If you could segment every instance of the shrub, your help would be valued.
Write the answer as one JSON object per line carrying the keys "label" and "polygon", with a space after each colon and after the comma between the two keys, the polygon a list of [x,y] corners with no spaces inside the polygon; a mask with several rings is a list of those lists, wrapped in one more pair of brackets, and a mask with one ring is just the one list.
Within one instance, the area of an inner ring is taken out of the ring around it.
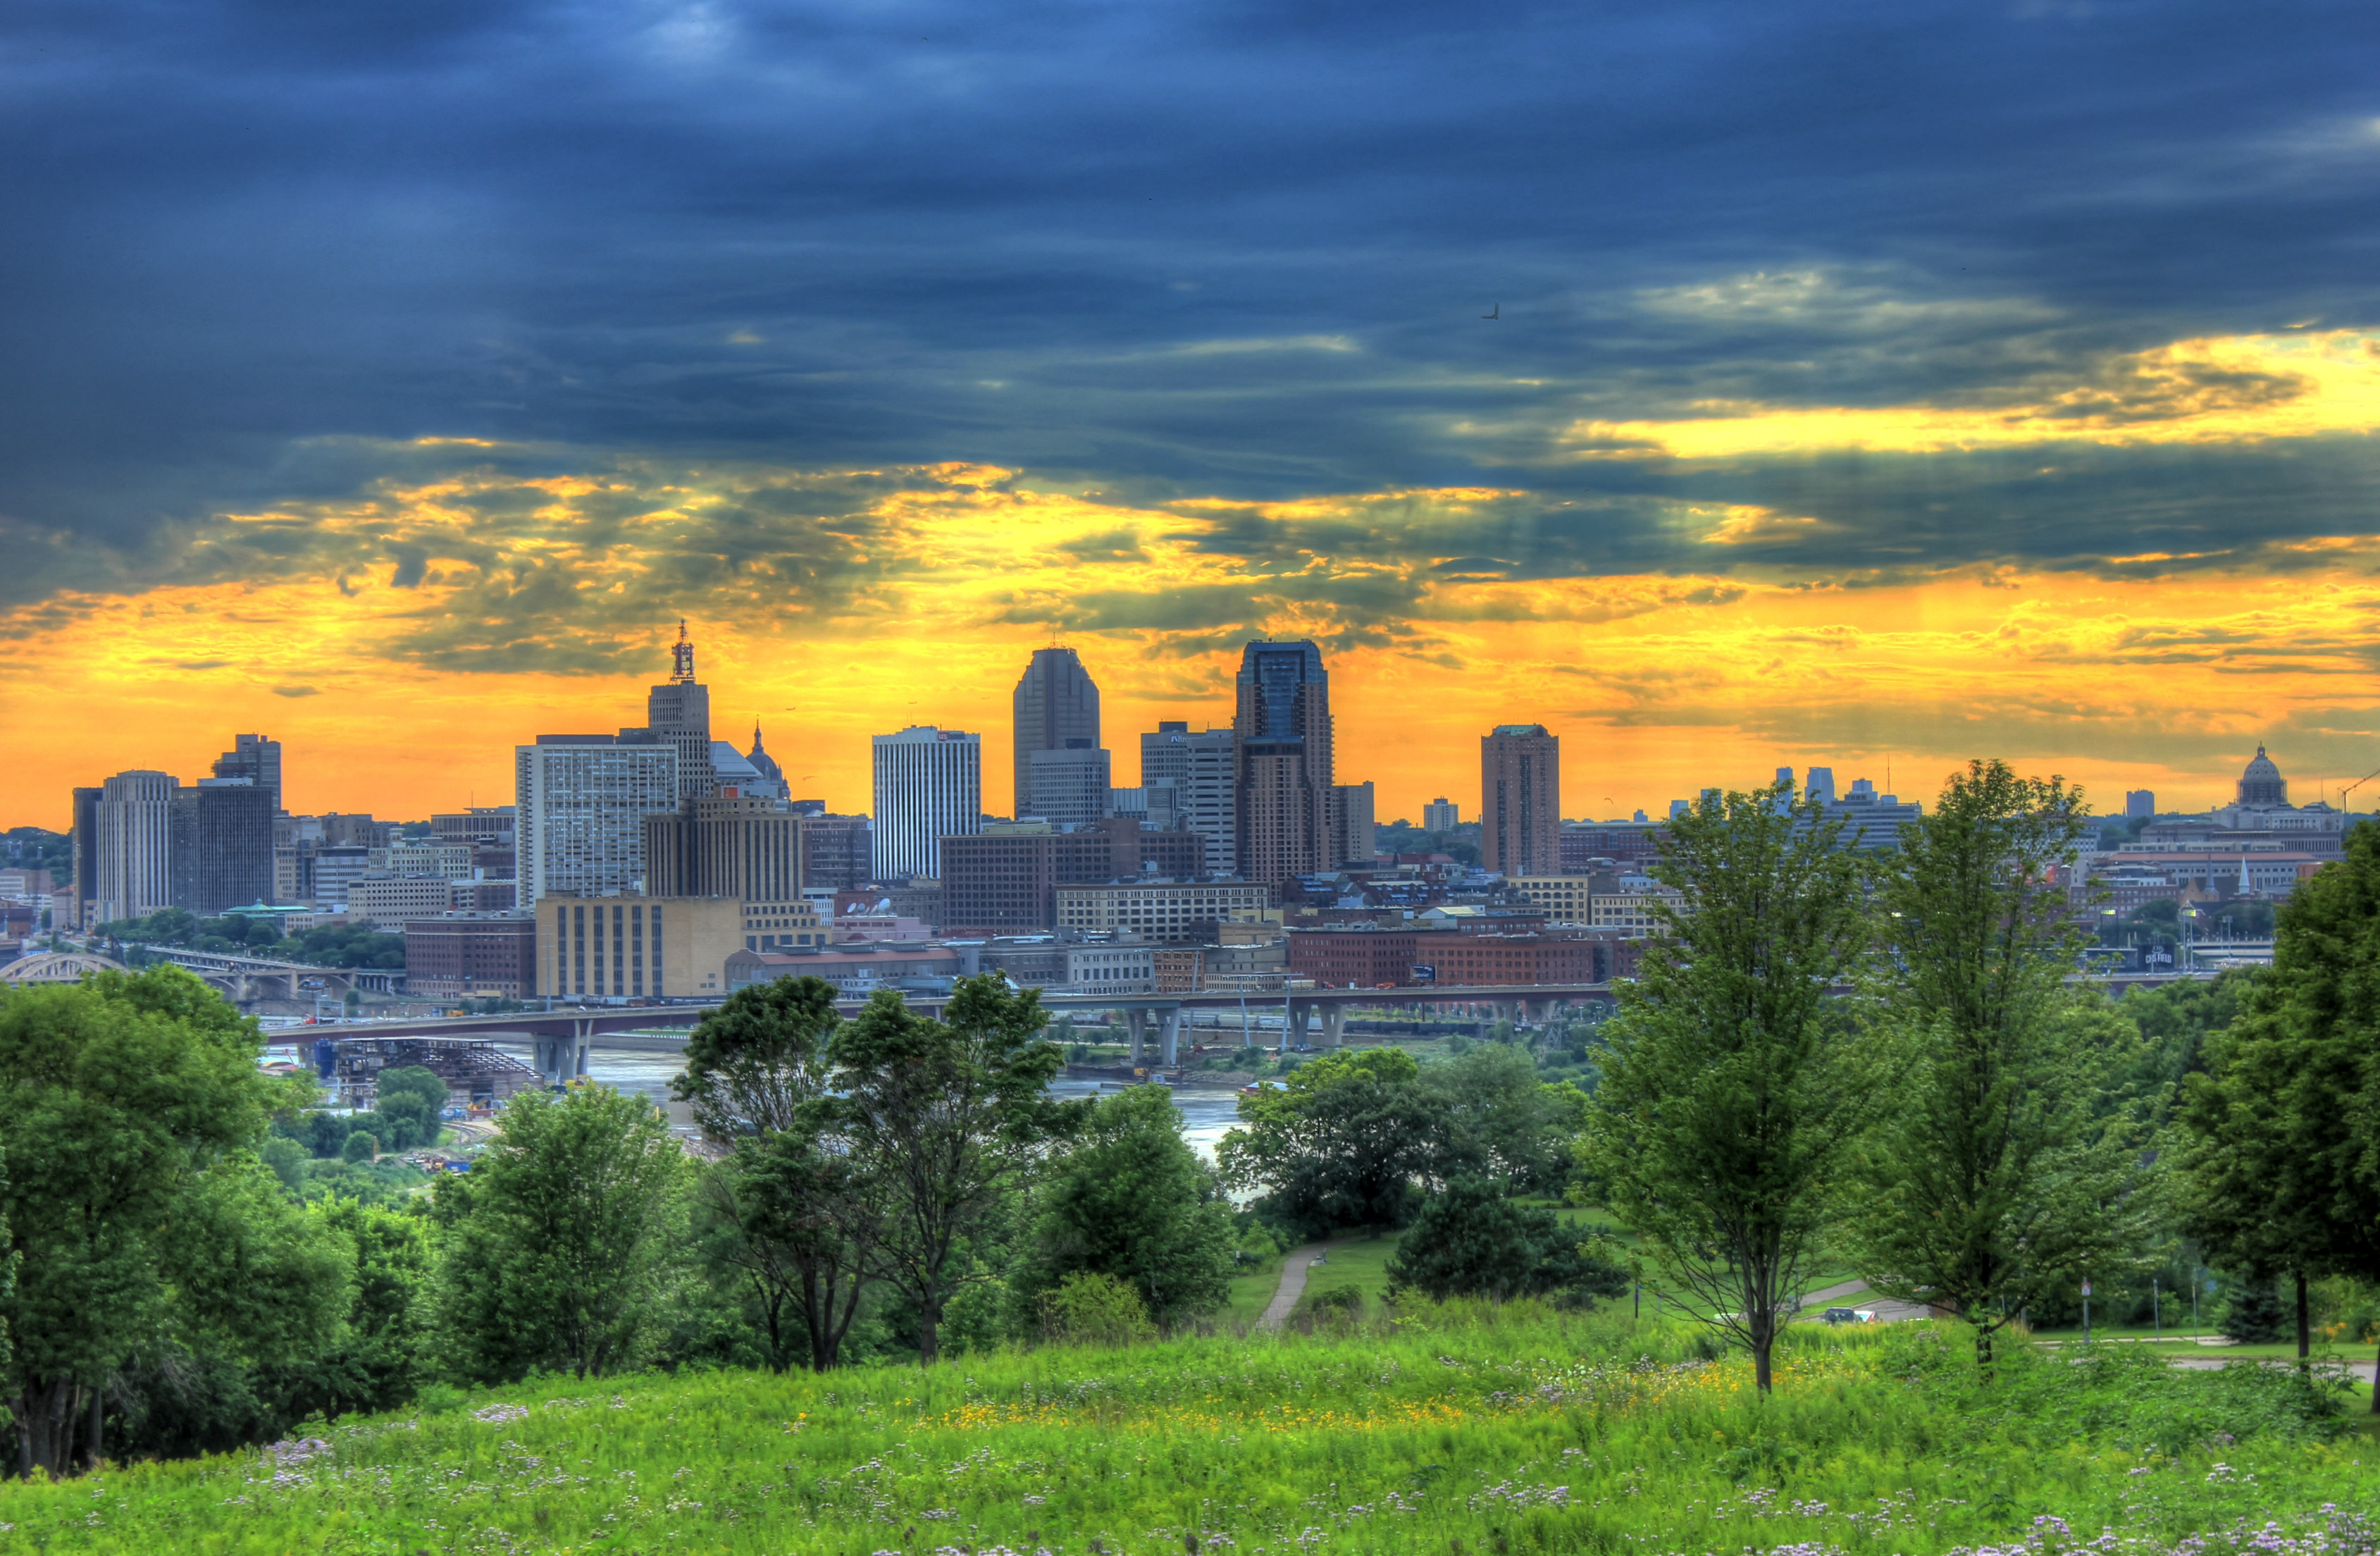
{"label": "shrub", "polygon": [[1091,1271],[1066,1274],[1055,1288],[1042,1294],[1038,1303],[1044,1336],[1062,1343],[1115,1346],[1153,1339],[1157,1331],[1136,1292],[1114,1276]]}
{"label": "shrub", "polygon": [[378,1158],[379,1145],[377,1138],[367,1131],[358,1130],[348,1136],[341,1150],[341,1159],[349,1163],[372,1161]]}

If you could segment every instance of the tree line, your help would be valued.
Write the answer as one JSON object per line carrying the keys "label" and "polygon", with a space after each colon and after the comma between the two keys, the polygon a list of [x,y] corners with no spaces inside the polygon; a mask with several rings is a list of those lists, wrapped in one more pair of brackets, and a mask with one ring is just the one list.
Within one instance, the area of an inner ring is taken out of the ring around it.
{"label": "tree line", "polygon": [[[2082,1282],[2129,1283],[2168,1260],[2179,1236],[2251,1291],[2293,1276],[2302,1356],[2311,1280],[2380,1281],[2380,828],[2350,833],[2345,861],[2316,873],[2279,912],[2274,968],[2174,997],[2112,1000],[2074,975],[2093,935],[2069,884],[2089,819],[2078,789],[1981,760],[1951,778],[1932,811],[1880,857],[1848,854],[1824,813],[1781,788],[1706,796],[1674,822],[1655,875],[1682,894],[1600,1039],[1600,1081],[1577,1148],[1585,1194],[1611,1206],[1671,1287],[1694,1298],[1751,1356],[1765,1391],[1779,1328],[1820,1262],[1858,1270],[1876,1295],[1925,1304],[1971,1327],[1979,1365],[1989,1371],[1996,1334],[2046,1309],[2070,1306]],[[2219,1007],[2203,1045],[2174,1046],[2176,1017]]]}

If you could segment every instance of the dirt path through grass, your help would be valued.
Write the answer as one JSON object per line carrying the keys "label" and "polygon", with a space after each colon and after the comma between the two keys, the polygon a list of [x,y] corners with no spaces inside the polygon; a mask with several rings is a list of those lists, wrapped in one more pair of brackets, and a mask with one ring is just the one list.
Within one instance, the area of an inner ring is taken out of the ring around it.
{"label": "dirt path through grass", "polygon": [[1282,1326],[1305,1289],[1310,1266],[1331,1248],[1354,1240],[1350,1237],[1307,1245],[1289,1253],[1284,1258],[1280,1284],[1272,1299],[1257,1321],[1257,1328],[1277,1329]]}

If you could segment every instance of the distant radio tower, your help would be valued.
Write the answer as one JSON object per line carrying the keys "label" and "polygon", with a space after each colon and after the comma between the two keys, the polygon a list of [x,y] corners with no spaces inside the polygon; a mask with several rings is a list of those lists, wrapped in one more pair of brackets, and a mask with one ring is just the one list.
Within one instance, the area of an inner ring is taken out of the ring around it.
{"label": "distant radio tower", "polygon": [[671,679],[674,684],[693,684],[696,678],[694,656],[694,646],[687,636],[686,620],[682,618],[677,640],[674,648],[674,667]]}

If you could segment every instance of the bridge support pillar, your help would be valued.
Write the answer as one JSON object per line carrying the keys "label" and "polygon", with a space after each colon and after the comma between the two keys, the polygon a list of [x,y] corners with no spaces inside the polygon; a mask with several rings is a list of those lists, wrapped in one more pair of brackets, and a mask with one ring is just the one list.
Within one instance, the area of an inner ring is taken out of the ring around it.
{"label": "bridge support pillar", "polygon": [[1135,1008],[1124,1011],[1128,1033],[1130,1064],[1135,1068],[1140,1067],[1144,1058],[1147,1019],[1147,1012]]}
{"label": "bridge support pillar", "polygon": [[1160,1064],[1173,1068],[1179,1062],[1179,1042],[1184,1013],[1180,1005],[1158,1010]]}
{"label": "bridge support pillar", "polygon": [[560,1088],[588,1074],[593,1023],[592,1018],[573,1018],[568,1034],[540,1035],[534,1039],[534,1064],[548,1088]]}
{"label": "bridge support pillar", "polygon": [[1322,1033],[1325,1046],[1336,1050],[1344,1047],[1345,1006],[1333,1002],[1322,1007]]}

